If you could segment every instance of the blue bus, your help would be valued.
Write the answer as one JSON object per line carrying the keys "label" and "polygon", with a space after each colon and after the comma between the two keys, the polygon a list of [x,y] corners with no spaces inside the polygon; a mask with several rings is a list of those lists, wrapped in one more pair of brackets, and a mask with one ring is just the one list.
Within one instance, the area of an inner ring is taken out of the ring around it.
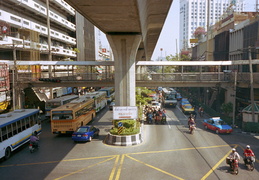
{"label": "blue bus", "polygon": [[108,103],[109,103],[113,101],[115,97],[115,88],[113,87],[105,87],[98,90],[99,91],[105,91],[106,93],[107,104]]}

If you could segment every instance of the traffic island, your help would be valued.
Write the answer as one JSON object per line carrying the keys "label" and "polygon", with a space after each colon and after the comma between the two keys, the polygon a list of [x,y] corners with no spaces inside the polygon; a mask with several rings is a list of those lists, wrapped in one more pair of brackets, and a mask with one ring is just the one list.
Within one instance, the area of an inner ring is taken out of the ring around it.
{"label": "traffic island", "polygon": [[131,146],[139,144],[143,142],[142,133],[141,135],[142,129],[142,125],[143,125],[138,117],[138,107],[134,106],[114,106],[113,109],[113,121],[112,119],[113,126],[110,130],[104,141],[103,141],[105,144],[119,146]]}
{"label": "traffic island", "polygon": [[133,135],[126,135],[122,136],[118,135],[113,135],[109,133],[108,134],[105,139],[104,142],[105,144],[119,146],[131,146],[139,144],[143,142],[142,134],[141,133]]}

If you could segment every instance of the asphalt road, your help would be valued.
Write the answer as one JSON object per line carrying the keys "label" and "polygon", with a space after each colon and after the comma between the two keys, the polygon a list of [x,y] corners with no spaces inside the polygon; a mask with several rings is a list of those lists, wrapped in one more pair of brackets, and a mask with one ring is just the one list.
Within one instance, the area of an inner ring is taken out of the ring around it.
{"label": "asphalt road", "polygon": [[259,141],[255,136],[234,132],[230,135],[219,135],[203,129],[201,121],[203,118],[197,117],[197,129],[193,135],[189,134],[187,126],[187,117],[182,113],[178,107],[174,109],[167,109],[167,121],[166,125],[144,124],[143,127],[144,143],[135,146],[125,147],[112,146],[103,144],[103,141],[111,127],[112,113],[107,108],[100,112],[93,123],[96,127],[100,128],[100,137],[91,142],[83,143],[74,143],[69,136],[59,136],[51,134],[49,122],[43,122],[43,132],[40,136],[40,149],[36,152],[31,154],[27,145],[14,153],[10,159],[0,162],[0,179],[3,180],[44,180],[56,180],[60,179],[69,180],[83,180],[87,179],[102,180],[131,180],[135,179],[146,180],[168,180],[175,179],[198,180],[202,179],[215,180],[219,179],[224,180],[238,179],[259,180],[259,162],[257,158],[255,170],[251,172],[246,169],[242,159],[240,162],[239,175],[233,175],[229,172],[229,168],[224,160],[234,146],[241,156],[246,143],[250,145],[256,154],[259,154]]}

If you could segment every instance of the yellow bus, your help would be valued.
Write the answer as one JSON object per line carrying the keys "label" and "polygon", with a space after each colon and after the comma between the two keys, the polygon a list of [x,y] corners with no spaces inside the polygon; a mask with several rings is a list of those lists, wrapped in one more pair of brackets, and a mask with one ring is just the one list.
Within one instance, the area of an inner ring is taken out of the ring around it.
{"label": "yellow bus", "polygon": [[88,124],[96,116],[96,112],[94,108],[94,99],[88,98],[89,99],[83,98],[78,98],[78,99],[71,101],[71,102],[51,110],[51,130],[53,134],[68,134],[72,133],[79,127]]}

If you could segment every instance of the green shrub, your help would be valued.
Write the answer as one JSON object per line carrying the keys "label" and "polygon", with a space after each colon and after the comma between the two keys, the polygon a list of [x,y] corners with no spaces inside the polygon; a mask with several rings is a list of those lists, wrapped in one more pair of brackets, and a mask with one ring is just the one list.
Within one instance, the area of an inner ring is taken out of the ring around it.
{"label": "green shrub", "polygon": [[259,123],[253,122],[244,122],[244,131],[249,132],[255,133],[259,133]]}
{"label": "green shrub", "polygon": [[[114,125],[112,129],[110,131],[111,134],[116,135],[131,135],[140,133],[140,122],[137,120],[132,120],[126,119],[124,120],[113,120],[113,125]],[[123,125],[123,129],[119,134],[118,131],[119,129],[118,124],[120,121]]]}

